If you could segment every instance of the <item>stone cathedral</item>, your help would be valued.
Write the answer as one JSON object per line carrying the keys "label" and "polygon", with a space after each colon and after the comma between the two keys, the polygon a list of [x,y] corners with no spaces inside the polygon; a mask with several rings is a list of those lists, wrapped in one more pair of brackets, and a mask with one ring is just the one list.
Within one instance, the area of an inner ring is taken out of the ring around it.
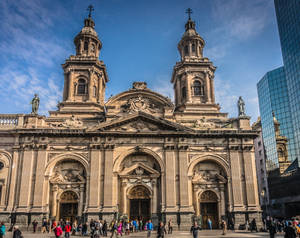
{"label": "stone cathedral", "polygon": [[195,22],[189,17],[185,25],[185,30],[178,46],[181,60],[174,65],[171,81],[174,91],[174,101],[148,88],[146,82],[134,82],[130,89],[114,96],[105,101],[105,90],[109,79],[104,62],[99,60],[102,44],[95,29],[95,23],[90,14],[84,21],[84,25],[74,40],[76,54],[69,57],[62,66],[64,73],[64,88],[62,98],[56,111],[50,111],[48,117],[36,113],[26,114],[0,114],[0,220],[26,226],[36,219],[40,225],[43,218],[85,221],[92,219],[101,219],[109,221],[115,218],[135,219],[140,218],[145,220],[151,218],[156,225],[159,220],[167,221],[170,219],[181,227],[190,227],[192,219],[199,219],[205,229],[208,217],[212,220],[214,229],[219,227],[221,219],[232,219],[237,226],[255,218],[260,225],[261,209],[259,203],[253,141],[258,133],[250,128],[250,117],[243,115],[233,118],[228,118],[227,113],[220,112],[220,105],[215,102],[214,83],[214,73],[216,68],[210,60],[203,55],[205,42],[196,30]]}

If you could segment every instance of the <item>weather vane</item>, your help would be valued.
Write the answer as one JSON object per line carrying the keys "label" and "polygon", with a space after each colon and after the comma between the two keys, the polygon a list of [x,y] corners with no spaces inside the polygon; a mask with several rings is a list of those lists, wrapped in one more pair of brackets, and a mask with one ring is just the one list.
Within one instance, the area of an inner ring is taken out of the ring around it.
{"label": "weather vane", "polygon": [[186,11],[187,15],[188,13],[189,19],[190,20],[191,19],[191,15],[193,12],[191,8],[188,8]]}
{"label": "weather vane", "polygon": [[91,18],[91,14],[93,10],[94,12],[94,7],[91,5],[89,5],[87,9],[89,12],[89,16],[88,14],[89,18]]}

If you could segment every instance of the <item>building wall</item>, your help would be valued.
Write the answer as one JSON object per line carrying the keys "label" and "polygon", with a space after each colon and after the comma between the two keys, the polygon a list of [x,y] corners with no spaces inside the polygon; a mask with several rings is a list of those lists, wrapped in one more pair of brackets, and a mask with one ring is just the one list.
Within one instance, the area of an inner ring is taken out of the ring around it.
{"label": "building wall", "polygon": [[272,113],[273,111],[275,115],[280,124],[280,130],[282,135],[288,138],[288,150],[289,160],[292,161],[297,158],[297,146],[294,137],[294,129],[291,117],[289,98],[285,76],[284,69],[285,68],[281,67],[269,72],[258,82],[257,87],[259,102],[259,106],[261,118],[262,129],[264,144],[266,151],[266,155],[267,159],[266,166],[268,171],[278,168],[278,158],[276,144],[275,132],[273,118]]}
{"label": "building wall", "polygon": [[[289,101],[291,113],[292,122],[294,129],[294,148],[292,149],[294,154],[293,159],[296,157],[300,158],[300,19],[299,15],[300,9],[300,0],[275,0],[275,6],[280,39],[286,79],[289,96]],[[279,120],[280,124],[282,122]]]}

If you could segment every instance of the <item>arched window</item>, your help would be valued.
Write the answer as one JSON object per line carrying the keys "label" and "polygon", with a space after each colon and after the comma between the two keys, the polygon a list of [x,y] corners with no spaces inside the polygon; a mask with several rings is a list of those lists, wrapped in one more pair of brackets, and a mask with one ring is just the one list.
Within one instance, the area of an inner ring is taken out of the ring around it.
{"label": "arched window", "polygon": [[195,53],[196,49],[196,48],[195,44],[192,44],[192,52]]}
{"label": "arched window", "polygon": [[82,95],[86,94],[87,90],[85,89],[87,89],[87,85],[85,80],[83,79],[79,79],[78,82],[77,93],[78,95]]}
{"label": "arched window", "polygon": [[187,44],[184,48],[184,52],[186,56],[187,55],[189,54],[188,46]]}
{"label": "arched window", "polygon": [[278,157],[284,157],[284,152],[281,147],[278,151]]}
{"label": "arched window", "polygon": [[84,51],[88,51],[88,42],[86,40],[84,43]]}
{"label": "arched window", "polygon": [[196,80],[195,80],[193,84],[192,89],[194,96],[199,96],[204,95],[204,87],[200,81]]}
{"label": "arched window", "polygon": [[185,100],[186,98],[186,87],[182,87],[182,100]]}

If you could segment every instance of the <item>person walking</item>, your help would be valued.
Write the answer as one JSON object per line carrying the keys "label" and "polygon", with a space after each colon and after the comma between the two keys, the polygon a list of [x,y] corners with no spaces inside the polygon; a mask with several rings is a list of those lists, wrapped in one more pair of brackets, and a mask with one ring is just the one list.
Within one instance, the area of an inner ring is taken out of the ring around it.
{"label": "person walking", "polygon": [[47,221],[45,217],[42,222],[42,227],[41,232],[44,233],[46,232],[47,228]]}
{"label": "person walking", "polygon": [[250,227],[251,232],[255,231],[258,232],[255,218],[253,218],[253,220],[251,222],[251,229]]}
{"label": "person walking", "polygon": [[285,233],[284,238],[295,238],[297,237],[296,230],[292,227],[292,223],[290,222],[288,222],[288,225],[284,230]]}
{"label": "person walking", "polygon": [[276,233],[276,228],[274,223],[272,221],[269,225],[269,230],[270,238],[274,238]]}
{"label": "person walking", "polygon": [[222,235],[226,235],[227,229],[227,224],[225,220],[223,219],[222,218],[221,225],[222,231]]}
{"label": "person walking", "polygon": [[209,230],[212,230],[212,222],[210,218],[209,217],[207,221]]}
{"label": "person walking", "polygon": [[153,229],[153,225],[151,219],[150,219],[147,224],[147,238],[151,237],[151,233]]}
{"label": "person walking", "polygon": [[14,229],[13,234],[13,238],[22,238],[22,232],[20,231],[18,226],[14,226],[13,231]]}
{"label": "person walking", "polygon": [[198,232],[200,229],[200,228],[197,223],[196,221],[195,221],[190,230],[190,231],[193,236],[193,238],[198,238]]}
{"label": "person walking", "polygon": [[68,238],[70,237],[70,233],[72,230],[72,228],[69,222],[70,221],[66,221],[66,224],[64,228],[65,233],[65,237]]}
{"label": "person walking", "polygon": [[54,231],[53,229],[56,238],[60,238],[63,233],[60,223],[58,223],[56,227],[54,229]]}
{"label": "person walking", "polygon": [[33,233],[36,233],[38,223],[35,219],[32,223],[33,227]]}
{"label": "person walking", "polygon": [[157,238],[164,238],[166,233],[167,233],[163,222],[161,221],[158,227],[157,234]]}
{"label": "person walking", "polygon": [[173,228],[172,220],[170,219],[168,222],[168,234],[172,234]]}
{"label": "person walking", "polygon": [[102,229],[103,231],[103,236],[107,237],[107,223],[105,219],[104,221]]}
{"label": "person walking", "polygon": [[116,221],[112,221],[111,226],[111,234],[110,238],[113,238],[114,235],[118,236],[117,235],[117,222]]}
{"label": "person walking", "polygon": [[3,238],[5,236],[6,232],[6,228],[3,222],[1,222],[0,231],[0,238]]}

